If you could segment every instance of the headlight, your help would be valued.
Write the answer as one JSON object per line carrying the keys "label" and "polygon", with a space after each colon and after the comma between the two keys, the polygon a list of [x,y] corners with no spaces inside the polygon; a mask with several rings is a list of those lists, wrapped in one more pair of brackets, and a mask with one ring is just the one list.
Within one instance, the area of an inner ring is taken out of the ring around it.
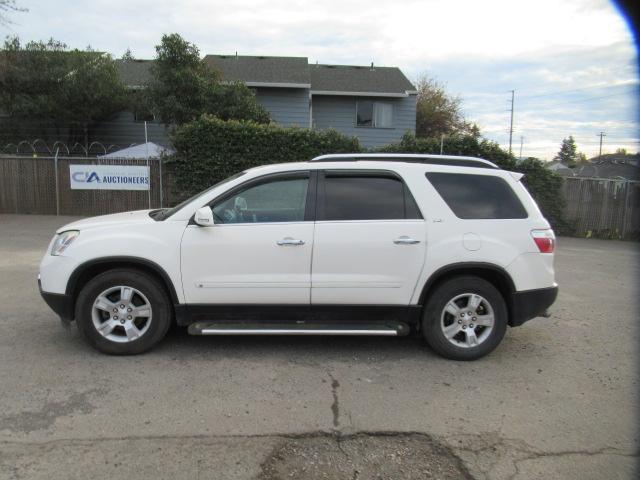
{"label": "headlight", "polygon": [[77,237],[80,232],[75,230],[71,230],[60,233],[56,238],[51,249],[50,254],[54,256],[61,255],[66,249]]}

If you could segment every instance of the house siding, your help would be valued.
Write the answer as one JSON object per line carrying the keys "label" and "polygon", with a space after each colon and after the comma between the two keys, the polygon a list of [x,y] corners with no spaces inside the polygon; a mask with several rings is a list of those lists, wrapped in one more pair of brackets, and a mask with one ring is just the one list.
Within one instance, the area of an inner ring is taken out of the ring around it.
{"label": "house siding", "polygon": [[[110,145],[115,145],[121,147],[127,147],[133,144],[141,144],[145,142],[145,135],[144,122],[135,122],[133,113],[128,111],[124,111],[119,113],[112,118],[92,126],[89,133],[90,141],[99,141],[108,149]],[[147,122],[147,131],[148,141],[152,142],[165,147],[170,145],[167,128],[162,123],[154,122]]]}
{"label": "house siding", "polygon": [[260,87],[256,89],[256,99],[269,113],[272,120],[278,124],[285,127],[299,126],[300,127],[309,127],[310,120],[309,113],[309,90],[302,88],[270,88]]}
{"label": "house siding", "polygon": [[[313,128],[324,129],[332,128],[344,134],[358,137],[362,146],[369,148],[381,146],[391,143],[398,142],[407,131],[415,133],[416,111],[416,95],[399,98],[389,98],[314,95],[312,101]],[[355,126],[356,110],[356,100],[368,100],[389,102],[393,104],[393,128],[381,128],[359,127]]]}

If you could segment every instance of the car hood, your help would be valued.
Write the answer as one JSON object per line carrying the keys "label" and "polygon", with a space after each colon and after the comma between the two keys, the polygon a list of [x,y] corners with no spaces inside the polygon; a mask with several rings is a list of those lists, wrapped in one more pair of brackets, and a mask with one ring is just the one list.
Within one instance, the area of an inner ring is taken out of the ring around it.
{"label": "car hood", "polygon": [[139,211],[124,212],[87,218],[74,222],[68,224],[58,229],[57,233],[69,230],[83,230],[118,225],[136,223],[144,223],[155,222],[149,215],[150,210],[137,210]]}

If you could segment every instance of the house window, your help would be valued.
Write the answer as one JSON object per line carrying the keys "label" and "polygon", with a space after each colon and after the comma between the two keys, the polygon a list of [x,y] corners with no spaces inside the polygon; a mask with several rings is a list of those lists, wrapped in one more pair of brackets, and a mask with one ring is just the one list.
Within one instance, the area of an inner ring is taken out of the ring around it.
{"label": "house window", "polygon": [[382,102],[367,100],[356,101],[356,125],[360,127],[391,128],[393,121],[393,105],[388,102]]}

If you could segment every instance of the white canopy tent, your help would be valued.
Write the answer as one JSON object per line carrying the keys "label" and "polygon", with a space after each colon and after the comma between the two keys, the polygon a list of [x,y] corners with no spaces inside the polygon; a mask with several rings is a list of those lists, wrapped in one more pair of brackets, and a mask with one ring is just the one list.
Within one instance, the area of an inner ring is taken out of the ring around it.
{"label": "white canopy tent", "polygon": [[165,155],[170,155],[174,153],[172,149],[158,145],[152,142],[145,143],[129,147],[103,155],[99,155],[98,158],[119,158],[138,159],[157,158],[164,154]]}

